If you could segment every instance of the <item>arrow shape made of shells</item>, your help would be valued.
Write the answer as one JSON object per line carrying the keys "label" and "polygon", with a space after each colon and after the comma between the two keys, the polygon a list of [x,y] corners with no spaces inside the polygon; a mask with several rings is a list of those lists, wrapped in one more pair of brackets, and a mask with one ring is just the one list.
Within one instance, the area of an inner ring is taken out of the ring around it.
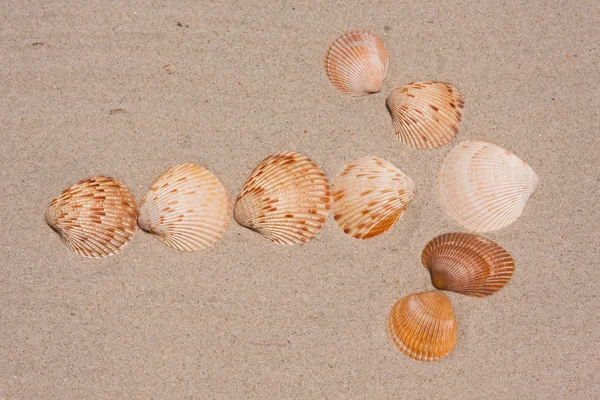
{"label": "arrow shape made of shells", "polygon": [[[305,244],[316,237],[324,227],[331,207],[336,225],[350,238],[364,240],[376,238],[390,230],[407,210],[417,191],[416,183],[389,161],[373,156],[365,156],[349,162],[330,185],[323,171],[307,156],[293,152],[278,152],[267,157],[251,172],[232,209],[229,193],[219,178],[207,168],[189,163],[171,167],[158,177],[138,207],[129,188],[112,177],[96,176],[75,183],[50,202],[45,215],[46,221],[70,250],[84,257],[103,258],[116,254],[130,242],[138,226],[172,249],[190,252],[202,250],[213,245],[223,237],[233,216],[238,224],[256,232],[272,242],[286,245]],[[457,324],[450,299],[443,291],[450,291],[473,297],[486,297],[500,290],[509,282],[514,270],[514,261],[508,252],[493,241],[472,233],[454,232],[437,236],[426,245],[422,253],[422,263],[429,272],[435,291],[411,294],[396,301],[387,320],[387,330],[391,340],[398,349],[411,358],[424,361],[438,360],[449,354],[457,343]],[[449,217],[468,230],[482,232],[497,230],[512,224],[521,214],[538,184],[538,177],[530,166],[513,154],[494,144],[477,140],[467,140],[456,145],[445,157],[436,175],[436,192],[440,206]],[[464,99],[458,89],[449,82],[428,81],[410,83],[393,91],[386,100],[395,134],[409,148],[425,150],[438,148],[447,144],[459,133]],[[389,54],[381,38],[369,30],[354,30],[341,35],[327,49],[324,64],[325,75],[342,94],[358,96],[381,92],[389,67]]]}

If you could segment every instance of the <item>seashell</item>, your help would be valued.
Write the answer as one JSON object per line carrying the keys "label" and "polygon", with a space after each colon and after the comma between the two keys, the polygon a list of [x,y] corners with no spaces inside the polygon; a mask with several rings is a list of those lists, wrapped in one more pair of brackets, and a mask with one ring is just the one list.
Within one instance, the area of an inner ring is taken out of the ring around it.
{"label": "seashell", "polygon": [[464,103],[462,95],[452,84],[444,82],[414,82],[395,90],[388,96],[386,103],[390,111],[396,135],[405,144],[414,149],[431,149],[443,146],[453,139],[458,133],[462,114],[461,113]]}
{"label": "seashell", "polygon": [[254,169],[237,199],[234,211],[234,218],[241,225],[256,231],[275,243],[286,244],[304,243],[314,238],[324,226],[330,207],[330,187],[326,177],[319,167],[308,158],[300,154],[292,152],[280,152],[267,157]]}
{"label": "seashell", "polygon": [[183,251],[197,251],[212,245],[222,237],[229,224],[231,216],[231,203],[229,195],[222,182],[210,171],[203,167],[188,163],[173,167],[164,172],[156,181],[141,203],[138,218],[138,224],[144,230],[153,234],[166,245],[172,248]]}
{"label": "seashell", "polygon": [[422,263],[430,272],[433,285],[438,289],[451,291],[475,297],[482,297],[490,295],[501,289],[510,279],[514,270],[514,261],[506,250],[494,242],[478,235],[466,233],[447,233],[436,237],[427,244],[422,253]]}
{"label": "seashell", "polygon": [[469,230],[484,232],[496,230],[508,226],[520,216],[528,199],[537,187],[538,177],[530,166],[514,155],[496,145],[482,141],[464,141],[452,149],[445,158],[437,174],[436,186],[439,202],[448,215]]}
{"label": "seashell", "polygon": [[409,295],[399,300],[393,307],[387,322],[387,328],[391,339],[398,349],[411,358],[423,361],[431,361],[443,358],[453,350],[457,339],[457,326],[450,299],[440,291],[431,291]]}
{"label": "seashell", "polygon": [[329,46],[324,63],[325,72],[327,76],[337,89],[346,94],[363,95],[381,91],[383,82],[387,74],[389,63],[389,55],[381,39],[373,32],[366,30],[356,30],[344,34],[339,37]]}
{"label": "seashell", "polygon": [[133,238],[136,228],[137,207],[133,196],[129,189],[122,183],[112,178],[103,176],[98,176],[82,180],[63,191],[60,196],[52,200],[45,214],[46,222],[58,233],[65,244],[73,251],[84,257],[97,258],[102,258],[113,255],[123,248]]}
{"label": "seashell", "polygon": [[344,169],[336,178],[333,185],[333,206],[334,218],[339,228],[343,230],[348,235],[358,239],[368,239],[386,232],[401,216],[416,193],[416,186],[413,180],[389,162],[377,157],[362,157],[346,165]]}

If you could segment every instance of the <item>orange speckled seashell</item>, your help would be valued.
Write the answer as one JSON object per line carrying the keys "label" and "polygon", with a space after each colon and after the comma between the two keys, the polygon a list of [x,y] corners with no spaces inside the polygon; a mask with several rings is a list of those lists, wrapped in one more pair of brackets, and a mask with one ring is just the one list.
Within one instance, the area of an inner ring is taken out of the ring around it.
{"label": "orange speckled seashell", "polygon": [[382,85],[388,71],[389,63],[389,55],[381,39],[373,32],[366,30],[356,30],[344,34],[339,37],[330,45],[325,58],[324,65],[325,73],[335,87],[345,94],[358,95],[364,95],[381,91]]}
{"label": "orange speckled seashell", "polygon": [[334,218],[339,228],[343,230],[347,235],[359,239],[368,239],[379,235],[390,229],[401,216],[416,193],[416,186],[413,180],[389,162],[377,157],[362,157],[346,165],[344,169],[336,178],[333,185],[333,206]]}
{"label": "orange speckled seashell", "polygon": [[464,105],[463,97],[460,93],[452,84],[444,82],[414,82],[392,92],[388,97],[386,102],[392,116],[393,125],[397,136],[405,144],[414,149],[431,149],[440,147],[448,143],[458,134],[460,121],[462,116],[461,111]]}
{"label": "orange speckled seashell", "polygon": [[448,215],[460,224],[471,231],[484,232],[500,229],[513,223],[521,214],[527,201],[538,185],[538,177],[529,165],[513,154],[494,144],[483,141],[471,140],[459,143],[447,154],[437,174],[436,181],[436,189],[439,202]]}
{"label": "orange speckled seashell", "polygon": [[241,225],[256,231],[275,243],[286,244],[306,243],[315,237],[322,229],[325,224],[330,207],[330,188],[327,178],[318,166],[308,158],[300,154],[292,152],[281,152],[269,156],[256,167],[249,177],[237,199],[234,210],[234,218]]}
{"label": "orange speckled seashell", "polygon": [[478,235],[466,233],[447,233],[436,237],[427,244],[422,253],[422,263],[430,272],[433,285],[438,289],[451,291],[475,297],[482,297],[490,295],[501,289],[510,279],[514,270],[514,261],[505,249],[494,242]]}
{"label": "orange speckled seashell", "polygon": [[455,346],[457,338],[457,325],[450,300],[444,293],[437,291],[431,291],[422,293],[408,295],[400,300],[394,305],[387,321],[387,328],[391,339],[398,349],[411,358],[422,361],[433,361],[443,358],[452,351]]}
{"label": "orange speckled seashell", "polygon": [[82,180],[63,191],[60,196],[52,200],[45,214],[46,222],[58,233],[65,244],[73,251],[84,257],[95,258],[102,258],[113,255],[123,248],[132,238],[136,230],[137,207],[133,196],[129,189],[122,183],[112,178],[103,176],[98,176]]}
{"label": "orange speckled seashell", "polygon": [[188,163],[170,168],[161,175],[141,202],[138,218],[138,224],[144,230],[153,234],[166,245],[172,248],[183,251],[197,251],[211,246],[221,238],[228,227],[231,216],[231,203],[229,195],[222,182],[210,171],[203,167]]}

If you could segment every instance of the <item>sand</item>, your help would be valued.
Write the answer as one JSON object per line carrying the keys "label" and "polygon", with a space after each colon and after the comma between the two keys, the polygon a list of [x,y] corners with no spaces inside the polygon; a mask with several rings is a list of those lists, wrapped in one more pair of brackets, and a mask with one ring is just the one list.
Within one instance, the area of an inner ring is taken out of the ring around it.
{"label": "sand", "polygon": [[[0,89],[1,175],[0,399],[243,399],[392,399],[491,399],[599,399],[599,358],[599,175],[600,7],[596,1],[371,1],[231,2],[53,1],[6,1],[0,4]],[[294,150],[311,157],[332,180],[345,164],[360,155],[376,155],[394,163],[417,182],[419,192],[401,221],[387,234],[369,241],[350,240],[337,228],[331,215],[323,232],[306,246],[280,247],[233,222],[221,241],[203,252],[188,254],[173,251],[141,230],[120,254],[105,260],[86,260],[69,251],[43,219],[49,201],[77,180],[97,174],[108,174],[128,184],[139,202],[156,177],[168,167],[185,161],[206,165],[220,177],[234,199],[254,166],[272,152]],[[542,181],[519,219],[509,227],[484,235],[505,247],[516,260],[516,270],[507,288],[483,300],[450,293],[459,325],[458,345],[446,359],[432,363],[417,362],[402,355],[386,337],[385,319],[394,302],[404,295],[433,288],[419,258],[425,243],[440,233],[461,230],[438,206],[434,191],[434,175],[444,156],[456,143],[468,139],[484,139],[498,144],[530,163]],[[466,99],[460,135],[448,145],[433,151],[409,150],[396,139],[384,100],[394,88],[416,80],[445,80],[455,83]],[[361,98],[342,97],[326,79],[321,66],[328,44],[338,35],[352,28],[370,28],[382,36],[390,53],[390,70],[381,93]]]}

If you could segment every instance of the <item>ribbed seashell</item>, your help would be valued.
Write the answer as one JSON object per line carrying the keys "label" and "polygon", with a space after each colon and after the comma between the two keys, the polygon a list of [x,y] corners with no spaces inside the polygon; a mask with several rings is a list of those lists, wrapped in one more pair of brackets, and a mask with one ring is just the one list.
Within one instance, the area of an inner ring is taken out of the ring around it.
{"label": "ribbed seashell", "polygon": [[373,32],[366,30],[356,30],[344,34],[339,37],[329,46],[324,63],[325,73],[337,89],[346,94],[359,95],[364,95],[381,91],[383,82],[387,74],[389,63],[389,55],[381,39]]}
{"label": "ribbed seashell", "polygon": [[305,243],[314,238],[324,226],[330,207],[330,187],[326,177],[319,167],[308,158],[300,154],[292,152],[281,152],[269,156],[258,165],[251,174],[237,199],[234,211],[234,218],[241,225],[256,231],[272,241],[281,244]]}
{"label": "ribbed seashell", "polygon": [[538,183],[538,177],[531,167],[516,156],[496,145],[482,141],[463,141],[452,149],[445,158],[437,174],[436,186],[439,202],[448,215],[469,230],[483,232],[496,230],[508,226],[520,216],[530,195],[535,191]]}
{"label": "ribbed seashell", "polygon": [[228,226],[231,216],[231,203],[229,195],[222,182],[210,171],[203,167],[188,163],[173,167],[164,172],[156,181],[141,203],[138,218],[138,224],[144,230],[153,234],[165,244],[172,248],[183,251],[197,251],[212,245],[222,237]]}
{"label": "ribbed seashell", "polygon": [[414,82],[392,92],[388,97],[386,102],[392,116],[393,125],[397,136],[405,144],[414,149],[431,149],[443,146],[454,138],[458,133],[462,114],[461,113],[464,103],[462,95],[452,84],[444,82]]}
{"label": "ribbed seashell", "polygon": [[366,156],[358,159],[348,164],[336,178],[333,185],[333,208],[334,218],[338,226],[348,235],[358,239],[368,239],[386,232],[401,216],[416,193],[416,186],[413,180],[389,162],[379,158]]}
{"label": "ribbed seashell", "polygon": [[447,233],[436,237],[427,244],[422,253],[422,263],[430,272],[433,285],[438,289],[451,291],[475,297],[482,297],[490,295],[501,289],[510,279],[514,270],[514,261],[506,250],[494,242],[478,235],[466,233]]}
{"label": "ribbed seashell", "polygon": [[457,338],[457,326],[450,299],[440,291],[431,291],[409,295],[399,300],[393,307],[387,322],[387,328],[391,339],[398,349],[411,358],[423,361],[432,361],[440,359],[450,353],[455,346]]}
{"label": "ribbed seashell", "polygon": [[133,238],[136,228],[137,207],[133,196],[129,189],[122,183],[112,178],[103,176],[98,176],[82,180],[63,191],[60,196],[52,200],[45,214],[46,221],[60,236],[63,241],[71,250],[82,256],[92,258],[101,258],[113,255],[123,248]]}

